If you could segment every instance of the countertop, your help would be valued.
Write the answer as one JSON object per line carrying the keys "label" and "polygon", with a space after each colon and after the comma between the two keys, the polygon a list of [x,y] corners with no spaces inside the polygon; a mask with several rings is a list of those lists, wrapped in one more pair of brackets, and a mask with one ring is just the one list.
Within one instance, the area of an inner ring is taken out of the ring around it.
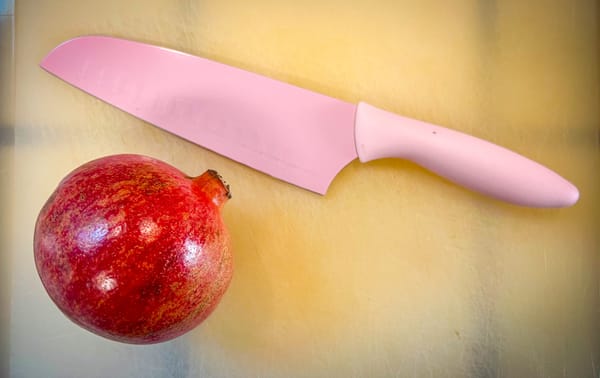
{"label": "countertop", "polygon": [[[600,114],[599,7],[596,1],[333,1],[316,2],[152,0],[22,0],[2,9],[2,172],[2,377],[598,377],[600,373],[600,159],[599,136]],[[354,161],[341,171],[324,197],[277,180],[166,133],[72,87],[41,69],[38,62],[54,47],[67,39],[87,34],[104,34],[156,44],[223,62],[351,102],[363,100],[387,110],[469,133],[509,148],[550,167],[577,185],[582,197],[574,207],[559,209],[531,209],[506,204],[462,189],[409,162],[389,159],[364,164]],[[44,290],[33,265],[32,236],[37,213],[57,184],[70,170],[95,157],[124,152],[145,154],[164,160],[191,175],[215,168],[230,182],[234,196],[223,212],[232,237],[235,266],[233,282],[216,311],[194,331],[167,343],[138,347],[105,340],[74,325],[55,307]]]}

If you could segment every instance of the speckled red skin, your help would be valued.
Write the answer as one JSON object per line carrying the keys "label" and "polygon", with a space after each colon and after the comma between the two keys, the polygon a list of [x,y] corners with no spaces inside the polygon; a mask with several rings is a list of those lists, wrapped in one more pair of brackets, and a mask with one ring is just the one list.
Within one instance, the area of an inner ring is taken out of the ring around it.
{"label": "speckled red skin", "polygon": [[228,234],[219,211],[229,197],[228,189],[212,170],[194,179],[187,177],[174,167],[154,159],[138,155],[113,155],[89,162],[76,169],[63,179],[42,209],[37,220],[34,238],[35,263],[41,280],[49,295],[64,314],[76,323],[94,333],[116,341],[139,344],[162,342],[184,334],[198,325],[214,310],[228,286],[232,276],[232,259]]}

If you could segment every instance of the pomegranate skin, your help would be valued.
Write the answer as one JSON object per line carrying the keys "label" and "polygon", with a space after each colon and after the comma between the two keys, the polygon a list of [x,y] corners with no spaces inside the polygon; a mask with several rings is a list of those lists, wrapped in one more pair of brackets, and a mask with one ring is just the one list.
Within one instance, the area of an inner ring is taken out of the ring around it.
{"label": "pomegranate skin", "polygon": [[146,344],[167,341],[188,332],[202,322],[217,306],[232,279],[232,259],[229,236],[221,215],[221,208],[229,197],[229,189],[212,170],[196,178],[190,178],[166,163],[145,156],[128,154],[107,156],[87,163],[74,170],[63,179],[40,211],[34,232],[34,255],[37,271],[48,294],[60,310],[75,323],[96,334],[115,341],[136,344]]}

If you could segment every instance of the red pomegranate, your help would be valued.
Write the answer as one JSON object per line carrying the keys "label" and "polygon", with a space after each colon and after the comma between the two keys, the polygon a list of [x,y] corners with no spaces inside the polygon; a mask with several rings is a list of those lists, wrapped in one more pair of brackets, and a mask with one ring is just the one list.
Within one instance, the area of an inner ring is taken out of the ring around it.
{"label": "red pomegranate", "polygon": [[228,187],[216,172],[210,170],[195,178],[188,177],[172,166],[155,159],[138,155],[113,155],[94,160],[77,168],[63,179],[43,207],[37,219],[34,238],[34,253],[36,266],[43,285],[51,298],[62,312],[75,323],[101,336],[121,342],[141,344],[162,342],[184,334],[198,325],[214,310],[227,288],[232,276],[232,260],[228,233],[221,216],[221,208],[230,196]]}

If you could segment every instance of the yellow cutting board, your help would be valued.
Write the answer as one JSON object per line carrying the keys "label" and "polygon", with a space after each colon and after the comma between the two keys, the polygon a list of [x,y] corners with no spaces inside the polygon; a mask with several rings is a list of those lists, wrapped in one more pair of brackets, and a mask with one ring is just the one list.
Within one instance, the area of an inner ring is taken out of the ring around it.
{"label": "yellow cutting board", "polygon": [[[599,293],[600,155],[598,142],[600,73],[597,7],[592,1],[574,2],[517,1],[485,2],[470,0],[440,1],[222,1],[21,0],[15,6],[15,50],[14,145],[2,147],[13,152],[10,198],[12,243],[6,258],[10,265],[10,372],[13,376],[208,377],[484,377],[598,376],[600,372]],[[390,111],[463,131],[515,150],[554,169],[579,187],[582,199],[572,208],[553,210],[527,209],[505,204],[462,189],[408,162],[390,159],[364,164],[353,162],[336,177],[327,195],[322,197],[274,179],[155,128],[68,85],[39,68],[40,59],[62,41],[85,34],[104,34],[166,46],[236,66],[349,101],[363,100]],[[32,234],[37,212],[62,177],[78,165],[100,156],[122,152],[146,154],[169,162],[192,176],[211,168],[220,172],[232,186],[233,199],[227,204],[224,215],[234,240],[235,276],[225,298],[210,318],[191,333],[171,342],[144,347],[113,343],[80,329],[65,318],[46,296],[33,265]]]}

